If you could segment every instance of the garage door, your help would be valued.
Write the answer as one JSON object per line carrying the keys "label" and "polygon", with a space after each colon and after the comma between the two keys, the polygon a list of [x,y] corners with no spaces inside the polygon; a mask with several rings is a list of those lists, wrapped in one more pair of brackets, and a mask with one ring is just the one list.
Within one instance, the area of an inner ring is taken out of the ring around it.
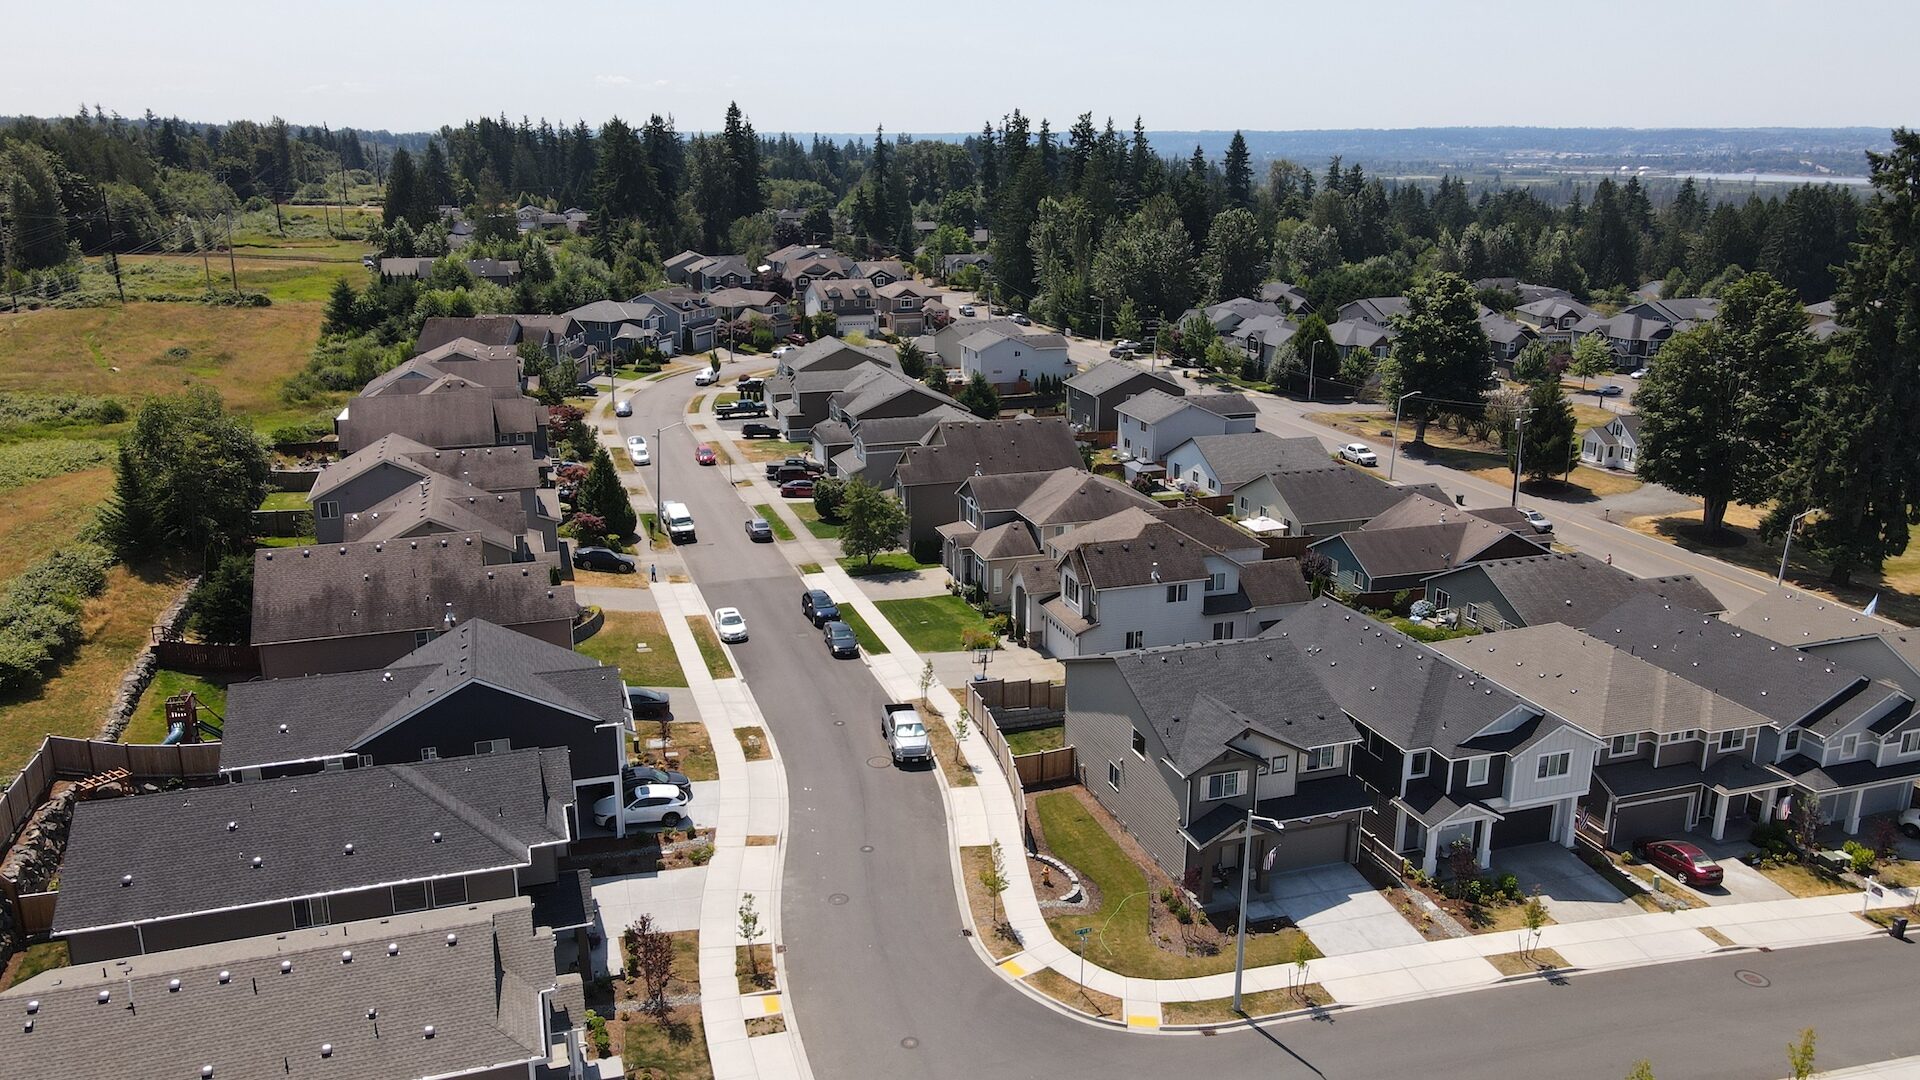
{"label": "garage door", "polygon": [[1278,850],[1273,866],[1273,871],[1285,871],[1326,864],[1347,861],[1348,839],[1351,826],[1341,821],[1317,826],[1287,825],[1279,839]]}
{"label": "garage door", "polygon": [[1509,812],[1503,820],[1494,824],[1491,842],[1491,847],[1500,848],[1549,841],[1552,837],[1554,807],[1550,805],[1531,809]]}
{"label": "garage door", "polygon": [[1911,799],[1912,785],[1911,782],[1866,790],[1862,795],[1861,812],[1863,816],[1900,811],[1906,809]]}
{"label": "garage door", "polygon": [[1689,797],[1681,797],[1616,808],[1611,833],[1613,848],[1623,850],[1635,840],[1642,837],[1671,837],[1679,835],[1685,830]]}

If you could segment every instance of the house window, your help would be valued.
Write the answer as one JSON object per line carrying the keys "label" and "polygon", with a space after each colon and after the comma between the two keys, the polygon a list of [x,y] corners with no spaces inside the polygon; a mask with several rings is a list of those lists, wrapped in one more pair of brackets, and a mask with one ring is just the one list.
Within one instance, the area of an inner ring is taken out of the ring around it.
{"label": "house window", "polygon": [[1309,751],[1306,764],[1306,770],[1313,771],[1332,768],[1337,764],[1338,747],[1319,747]]}
{"label": "house window", "polygon": [[1899,753],[1905,755],[1920,752],[1920,730],[1912,730],[1902,735]]}
{"label": "house window", "polygon": [[1107,781],[1109,785],[1113,790],[1118,791],[1120,787],[1121,775],[1121,767],[1119,763],[1110,761],[1107,773]]}
{"label": "house window", "polygon": [[314,897],[294,901],[292,907],[294,928],[299,929],[328,924],[330,920],[329,913],[329,903],[327,897]]}
{"label": "house window", "polygon": [[1208,593],[1224,591],[1227,576],[1225,572],[1210,573],[1205,589]]}
{"label": "house window", "polygon": [[1638,740],[1637,735],[1633,734],[1617,735],[1612,739],[1609,750],[1610,755],[1620,756],[1634,753],[1637,748]]}
{"label": "house window", "polygon": [[1490,759],[1486,757],[1476,757],[1469,760],[1467,774],[1467,786],[1481,786],[1488,782],[1490,766]]}
{"label": "house window", "polygon": [[1123,647],[1127,649],[1139,649],[1144,647],[1144,631],[1135,630],[1126,632]]}
{"label": "house window", "polygon": [[1170,603],[1183,602],[1188,599],[1188,587],[1186,583],[1167,585],[1166,590],[1166,601]]}
{"label": "house window", "polygon": [[1273,774],[1282,774],[1287,772],[1289,768],[1289,757],[1284,755],[1271,758],[1269,766],[1269,772]]}
{"label": "house window", "polygon": [[1571,755],[1567,752],[1542,755],[1538,760],[1537,771],[1537,779],[1544,780],[1566,776],[1570,773]]}
{"label": "house window", "polygon": [[1801,740],[1801,732],[1797,729],[1786,732],[1783,739],[1782,748],[1784,753],[1793,753],[1799,751]]}
{"label": "house window", "polygon": [[1450,607],[1450,598],[1448,593],[1443,590],[1435,590],[1433,600],[1434,605],[1438,609],[1444,610]]}
{"label": "house window", "polygon": [[1227,640],[1234,637],[1234,623],[1230,621],[1217,621],[1212,624],[1211,634],[1212,640]]}
{"label": "house window", "polygon": [[438,636],[438,632],[433,630],[421,630],[416,632],[415,637],[415,647],[417,648],[425,645],[431,642]]}
{"label": "house window", "polygon": [[1237,504],[1239,512],[1244,513],[1248,510],[1248,501],[1246,497],[1242,496],[1238,500]]}
{"label": "house window", "polygon": [[1469,603],[1466,609],[1465,620],[1470,625],[1478,625],[1478,611],[1477,604],[1473,603]]}
{"label": "house window", "polygon": [[420,753],[420,761],[433,761],[438,760],[440,756],[437,747],[433,746],[426,746],[421,748]]}
{"label": "house window", "polygon": [[1219,800],[1238,796],[1243,792],[1245,775],[1244,771],[1229,772],[1212,774],[1206,778],[1206,800]]}
{"label": "house window", "polygon": [[339,502],[329,500],[319,502],[317,506],[317,515],[319,519],[326,520],[335,519],[340,516]]}
{"label": "house window", "polygon": [[1670,732],[1662,735],[1660,741],[1664,745],[1668,745],[1680,742],[1685,739],[1687,733],[1683,731],[1678,732]]}
{"label": "house window", "polygon": [[1735,730],[1721,733],[1718,743],[1720,751],[1727,752],[1736,751],[1744,747],[1746,740],[1746,730]]}
{"label": "house window", "polygon": [[477,741],[474,745],[474,754],[487,754],[508,752],[511,748],[510,739],[500,739]]}
{"label": "house window", "polygon": [[426,882],[420,882],[393,886],[391,890],[393,913],[398,914],[422,910],[429,908],[428,887]]}
{"label": "house window", "polygon": [[1145,759],[1146,742],[1144,733],[1136,729],[1132,734],[1132,749],[1135,755]]}
{"label": "house window", "polygon": [[1408,774],[1410,778],[1420,778],[1428,775],[1430,768],[1430,753],[1426,750],[1418,750],[1410,755],[1408,761]]}
{"label": "house window", "polygon": [[1842,760],[1851,760],[1857,749],[1858,736],[1854,734],[1848,734],[1841,741],[1841,754]]}
{"label": "house window", "polygon": [[466,904],[468,900],[468,892],[466,880],[462,877],[437,880],[432,883],[432,902],[434,907],[446,907]]}

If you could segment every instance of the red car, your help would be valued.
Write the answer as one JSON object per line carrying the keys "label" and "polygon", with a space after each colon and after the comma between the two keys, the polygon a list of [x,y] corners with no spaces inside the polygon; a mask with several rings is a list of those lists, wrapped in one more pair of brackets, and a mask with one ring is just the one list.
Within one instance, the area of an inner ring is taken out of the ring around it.
{"label": "red car", "polygon": [[1682,841],[1642,838],[1632,844],[1634,853],[1650,864],[1673,875],[1688,884],[1695,886],[1717,886],[1722,883],[1724,874],[1722,867],[1699,847]]}
{"label": "red car", "polygon": [[811,498],[814,493],[814,481],[810,479],[793,479],[780,485],[780,494],[786,498]]}
{"label": "red car", "polygon": [[694,452],[697,463],[703,466],[715,465],[717,461],[715,451],[707,444],[701,443],[696,445]]}

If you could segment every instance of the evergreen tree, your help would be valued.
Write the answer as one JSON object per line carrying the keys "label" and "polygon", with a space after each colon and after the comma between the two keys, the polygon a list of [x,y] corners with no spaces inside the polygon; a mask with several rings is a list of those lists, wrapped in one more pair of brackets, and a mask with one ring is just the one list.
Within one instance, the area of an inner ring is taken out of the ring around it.
{"label": "evergreen tree", "polygon": [[250,641],[254,569],[254,557],[249,553],[228,555],[221,558],[194,589],[187,603],[186,611],[190,628],[204,641],[243,645]]}
{"label": "evergreen tree", "polygon": [[358,305],[359,295],[348,281],[343,278],[335,282],[330,292],[324,315],[322,330],[328,334],[349,334],[361,330]]}
{"label": "evergreen tree", "polygon": [[418,176],[418,189],[424,206],[431,212],[437,212],[437,207],[457,204],[453,181],[440,140],[430,138]]}
{"label": "evergreen tree", "polygon": [[114,489],[108,502],[101,512],[102,533],[107,543],[123,561],[135,562],[150,556],[157,550],[156,515],[130,444],[124,440],[117,451]]}
{"label": "evergreen tree", "polygon": [[1574,411],[1557,382],[1552,380],[1533,382],[1528,389],[1526,402],[1530,412],[1522,428],[1523,466],[1527,476],[1536,480],[1543,480],[1568,474],[1577,460],[1579,448]]}
{"label": "evergreen tree", "polygon": [[606,448],[597,448],[591,465],[576,494],[576,505],[582,511],[596,515],[603,521],[608,534],[613,537],[633,536],[637,527],[637,515],[619,478],[617,470]]}
{"label": "evergreen tree", "polygon": [[1413,444],[1424,445],[1427,426],[1435,412],[1477,408],[1484,397],[1491,370],[1487,339],[1478,319],[1478,305],[1471,284],[1456,274],[1441,272],[1409,291],[1407,312],[1393,318],[1397,336],[1383,368],[1383,389],[1389,401],[1417,391],[1403,406],[1415,425]]}
{"label": "evergreen tree", "polygon": [[198,387],[182,398],[154,398],[143,404],[121,446],[114,502],[107,519],[107,535],[124,556],[173,550],[197,555],[240,550],[251,540],[252,512],[266,496],[269,465],[265,450],[248,423],[226,414],[218,394]]}
{"label": "evergreen tree", "polygon": [[1236,130],[1231,140],[1224,159],[1225,197],[1228,206],[1246,209],[1252,208],[1253,176],[1248,147],[1242,133]]}
{"label": "evergreen tree", "polygon": [[1216,302],[1234,298],[1256,296],[1268,258],[1266,238],[1258,220],[1250,210],[1234,206],[1215,217],[1210,228],[1202,263],[1209,295]]}
{"label": "evergreen tree", "polygon": [[980,371],[975,371],[955,399],[969,411],[984,419],[995,419],[1000,412],[1001,400],[999,393]]}
{"label": "evergreen tree", "polygon": [[1191,305],[1198,292],[1197,269],[1192,254],[1190,241],[1174,201],[1164,196],[1155,196],[1127,221],[1108,230],[1093,263],[1093,286],[1098,295],[1135,299],[1143,315],[1157,319],[1171,318]]}
{"label": "evergreen tree", "polygon": [[383,200],[383,225],[392,226],[401,221],[408,221],[416,227],[425,222],[418,218],[419,182],[411,154],[403,147],[396,150],[389,168],[388,181]]}

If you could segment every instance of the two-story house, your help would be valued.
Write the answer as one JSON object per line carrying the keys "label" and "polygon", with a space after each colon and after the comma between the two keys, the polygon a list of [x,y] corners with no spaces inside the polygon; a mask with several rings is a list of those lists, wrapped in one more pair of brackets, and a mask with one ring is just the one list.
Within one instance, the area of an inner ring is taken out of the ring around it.
{"label": "two-story house", "polygon": [[1537,332],[1525,325],[1497,313],[1488,312],[1480,316],[1479,323],[1489,343],[1489,356],[1497,372],[1511,378],[1513,361],[1526,346],[1538,338]]}
{"label": "two-story house", "polygon": [[1587,429],[1582,438],[1581,457],[1583,461],[1596,466],[1633,472],[1637,469],[1641,416],[1636,413],[1615,415],[1607,424]]}
{"label": "two-story house", "polygon": [[436,476],[448,477],[486,493],[511,497],[523,514],[528,527],[545,531],[545,522],[559,518],[557,499],[551,489],[541,487],[543,461],[527,446],[486,447],[443,451],[399,435],[387,435],[321,470],[307,496],[313,511],[317,542],[334,545],[345,539],[346,523],[352,516],[374,508]]}
{"label": "two-story house", "polygon": [[804,298],[815,283],[828,280],[849,280],[852,276],[853,260],[824,249],[802,257],[797,257],[781,265],[777,271],[779,285],[787,289],[789,295],[798,300]]}
{"label": "two-story house", "polygon": [[1547,552],[1535,555],[1475,562],[1433,575],[1424,580],[1425,596],[1440,613],[1453,612],[1461,625],[1491,632],[1555,622],[1583,629],[1630,597],[1646,592],[1690,610],[1713,614],[1725,606],[1691,574],[1639,578],[1584,553]]}
{"label": "two-story house", "polygon": [[998,389],[1017,392],[1043,377],[1065,380],[1076,372],[1065,338],[1057,333],[1006,334],[995,328],[982,330],[960,341],[960,369],[962,377],[970,380],[977,373]]}
{"label": "two-story house", "polygon": [[1049,472],[1063,468],[1086,468],[1071,432],[1062,418],[1021,417],[1012,419],[943,421],[918,445],[903,449],[894,467],[893,491],[910,519],[905,540],[911,550],[926,553],[928,562],[938,558],[939,527],[958,518],[955,496],[959,486],[973,476]]}
{"label": "two-story house", "polygon": [[1597,318],[1599,314],[1586,305],[1566,296],[1545,297],[1521,304],[1514,312],[1516,320],[1534,329],[1543,340],[1565,342],[1570,340],[1575,326],[1583,320]]}
{"label": "two-story house", "polygon": [[720,255],[703,258],[684,267],[687,287],[703,292],[745,287],[756,279],[753,270],[740,255]]}
{"label": "two-story house", "polygon": [[[731,287],[713,291],[706,297],[724,323],[731,324],[731,328],[721,332],[745,339],[744,333],[755,321],[763,322],[777,338],[782,338],[792,331],[793,323],[790,307],[786,299],[776,292],[749,288]],[[732,344],[731,337],[722,338]]]}
{"label": "two-story house", "polygon": [[609,300],[596,301],[571,310],[567,314],[582,330],[585,342],[601,352],[627,352],[650,345],[669,355],[674,353],[678,338],[669,326],[666,311],[642,299],[626,303]]}
{"label": "two-story house", "polygon": [[910,278],[903,263],[898,260],[857,261],[851,269],[851,276],[865,279],[878,289]]}
{"label": "two-story house", "polygon": [[823,278],[809,282],[802,294],[805,314],[811,319],[829,313],[835,318],[835,334],[847,334],[854,331],[871,332],[878,327],[876,295],[876,287],[864,278]]}
{"label": "two-story house", "polygon": [[1046,472],[970,476],[956,492],[958,518],[936,530],[942,539],[942,563],[953,582],[982,589],[990,606],[1004,611],[1009,605],[1010,572],[1018,562],[1040,556],[1042,542],[1130,507],[1153,509],[1154,502],[1125,484],[1072,467]]}
{"label": "two-story house", "polygon": [[657,334],[663,350],[669,354],[683,354],[708,351],[718,345],[720,314],[705,293],[684,286],[653,290],[630,299],[628,305],[649,305],[659,312]]}
{"label": "two-story house", "polygon": [[1166,480],[1184,491],[1208,496],[1232,493],[1262,476],[1278,471],[1345,468],[1333,460],[1315,437],[1280,437],[1264,431],[1244,430],[1229,433],[1199,435],[1173,445],[1165,455]]}
{"label": "two-story house", "polygon": [[932,290],[909,280],[896,280],[875,285],[875,297],[877,320],[880,328],[900,337],[918,336],[929,324],[929,316],[944,313],[944,307],[936,302],[938,294]]}
{"label": "two-story house", "polygon": [[980,418],[952,406],[942,405],[926,413],[900,417],[849,417],[846,421],[830,419],[814,426],[812,433],[812,450],[815,460],[826,463],[829,475],[850,481],[859,480],[884,491],[894,489],[895,467],[903,454],[911,447],[921,445],[941,424],[978,422]]}
{"label": "two-story house", "polygon": [[1339,358],[1344,359],[1356,351],[1366,352],[1379,359],[1383,359],[1389,354],[1394,333],[1391,327],[1362,319],[1343,319],[1328,325],[1329,334]]}
{"label": "two-story house", "polygon": [[1175,397],[1184,396],[1185,388],[1164,372],[1144,369],[1126,361],[1106,360],[1068,378],[1064,383],[1068,421],[1077,432],[1116,432],[1119,421],[1116,411],[1121,404],[1149,390],[1158,390]]}
{"label": "two-story house", "polygon": [[349,543],[411,539],[450,533],[464,533],[477,538],[485,564],[538,562],[559,568],[566,563],[558,535],[559,517],[537,509],[531,515],[519,494],[487,492],[456,478],[435,473],[384,500],[330,522],[340,541]]}
{"label": "two-story house", "polygon": [[492,389],[456,376],[445,376],[412,393],[392,392],[352,398],[334,419],[341,453],[350,455],[385,436],[397,434],[440,450],[497,446],[529,446],[538,458],[546,456],[548,429],[546,411],[534,399],[522,396],[500,396]]}
{"label": "two-story house", "polygon": [[1257,410],[1243,394],[1215,393],[1176,395],[1157,389],[1150,389],[1127,400],[1114,410],[1118,418],[1116,449],[1139,463],[1162,462],[1173,450],[1194,437],[1253,432],[1257,424]]}
{"label": "two-story house", "polygon": [[1384,296],[1358,299],[1341,306],[1336,312],[1338,321],[1360,321],[1384,328],[1392,326],[1392,318],[1405,314],[1409,307],[1407,299],[1403,296]]}

